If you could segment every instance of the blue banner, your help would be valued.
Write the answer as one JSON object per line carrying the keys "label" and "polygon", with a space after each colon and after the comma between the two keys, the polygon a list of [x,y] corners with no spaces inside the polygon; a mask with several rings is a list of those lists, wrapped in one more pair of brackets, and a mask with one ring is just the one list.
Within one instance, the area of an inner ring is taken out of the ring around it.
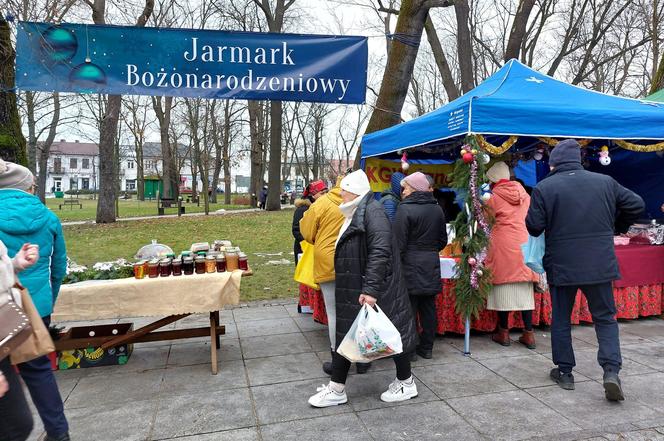
{"label": "blue banner", "polygon": [[231,99],[277,100],[359,104],[365,101],[368,50],[366,37],[305,35],[127,27],[78,24],[54,24],[22,22],[18,26],[16,72],[17,87],[22,90],[115,94],[153,95]]}

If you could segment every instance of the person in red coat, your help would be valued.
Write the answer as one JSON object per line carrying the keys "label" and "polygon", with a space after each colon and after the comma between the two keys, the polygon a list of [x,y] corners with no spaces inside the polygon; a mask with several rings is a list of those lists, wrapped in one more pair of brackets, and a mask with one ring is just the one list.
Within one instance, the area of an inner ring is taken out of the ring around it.
{"label": "person in red coat", "polygon": [[528,241],[528,233],[525,222],[531,199],[521,184],[515,181],[510,181],[510,169],[504,162],[498,162],[488,170],[487,175],[492,184],[492,195],[487,204],[495,218],[495,222],[491,235],[486,262],[486,267],[491,270],[493,287],[487,300],[487,309],[498,311],[499,325],[496,333],[492,336],[492,340],[504,346],[510,346],[508,318],[511,311],[521,311],[525,328],[519,342],[534,350],[536,346],[532,323],[532,313],[534,309],[534,283],[539,281],[539,276],[525,265],[521,245]]}

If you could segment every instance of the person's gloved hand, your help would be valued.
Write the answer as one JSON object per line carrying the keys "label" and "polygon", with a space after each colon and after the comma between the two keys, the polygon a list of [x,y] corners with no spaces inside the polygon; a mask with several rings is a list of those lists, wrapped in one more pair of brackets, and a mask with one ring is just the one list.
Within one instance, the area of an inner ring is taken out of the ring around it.
{"label": "person's gloved hand", "polygon": [[26,243],[22,247],[19,251],[14,258],[14,264],[16,271],[21,271],[26,269],[30,267],[36,263],[39,258],[39,246],[37,245]]}

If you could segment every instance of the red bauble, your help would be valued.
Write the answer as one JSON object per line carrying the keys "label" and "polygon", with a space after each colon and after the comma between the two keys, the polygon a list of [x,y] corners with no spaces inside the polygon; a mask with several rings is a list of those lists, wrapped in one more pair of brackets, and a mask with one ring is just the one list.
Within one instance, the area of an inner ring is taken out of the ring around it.
{"label": "red bauble", "polygon": [[468,164],[472,162],[474,157],[472,153],[466,152],[462,157],[462,161],[463,159],[464,163]]}

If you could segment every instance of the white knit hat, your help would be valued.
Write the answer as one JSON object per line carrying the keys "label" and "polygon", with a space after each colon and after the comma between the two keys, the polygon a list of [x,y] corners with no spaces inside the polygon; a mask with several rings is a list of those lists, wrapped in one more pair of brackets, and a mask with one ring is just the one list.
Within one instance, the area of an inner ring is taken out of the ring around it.
{"label": "white knit hat", "polygon": [[18,164],[4,161],[0,158],[0,188],[8,188],[26,191],[30,191],[34,184],[34,177],[31,171],[27,168]]}
{"label": "white knit hat", "polygon": [[486,173],[487,178],[492,182],[495,183],[499,182],[501,180],[510,180],[510,170],[508,165],[505,162],[501,161],[494,164]]}
{"label": "white knit hat", "polygon": [[358,170],[349,174],[341,180],[341,189],[353,194],[360,196],[368,193],[371,189],[369,181],[367,176],[363,170]]}

